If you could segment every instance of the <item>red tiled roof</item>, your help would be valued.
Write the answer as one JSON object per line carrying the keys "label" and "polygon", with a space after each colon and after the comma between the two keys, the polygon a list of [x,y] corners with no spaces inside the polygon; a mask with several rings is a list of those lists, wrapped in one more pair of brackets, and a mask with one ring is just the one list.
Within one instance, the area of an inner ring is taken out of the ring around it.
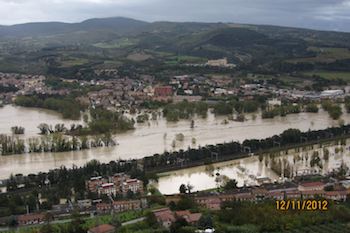
{"label": "red tiled roof", "polygon": [[163,222],[168,221],[175,222],[175,217],[172,211],[168,208],[162,208],[164,209],[154,210],[153,212],[157,219],[159,221]]}
{"label": "red tiled roof", "polygon": [[189,217],[188,215],[186,219],[188,223],[194,223],[198,222],[202,215],[201,213],[192,213],[194,214],[190,214]]}
{"label": "red tiled roof", "polygon": [[187,214],[187,216],[191,214],[189,210],[186,210],[182,211],[176,211],[175,214],[176,216],[181,217],[186,216]]}

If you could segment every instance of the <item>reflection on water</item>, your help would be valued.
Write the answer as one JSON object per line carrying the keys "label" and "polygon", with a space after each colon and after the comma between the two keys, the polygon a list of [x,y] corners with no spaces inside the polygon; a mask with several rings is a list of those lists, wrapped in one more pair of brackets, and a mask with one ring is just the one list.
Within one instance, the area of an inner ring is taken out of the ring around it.
{"label": "reflection on water", "polygon": [[[4,157],[0,157],[0,178],[6,178],[12,173],[14,174],[19,173],[26,174],[40,172],[59,167],[63,165],[70,167],[74,164],[80,166],[93,159],[97,159],[103,162],[107,162],[120,158],[124,159],[135,158],[140,158],[161,152],[183,149],[190,147],[195,147],[218,143],[227,142],[234,140],[242,141],[246,139],[259,138],[264,138],[280,133],[289,128],[297,128],[303,131],[311,129],[323,129],[331,126],[335,126],[339,123],[329,118],[328,114],[321,110],[318,114],[308,113],[304,113],[292,115],[282,118],[278,117],[274,119],[262,119],[259,115],[254,121],[252,115],[247,115],[248,121],[244,122],[230,122],[226,125],[222,124],[224,117],[216,117],[210,113],[206,119],[195,119],[195,126],[192,130],[190,121],[182,121],[175,123],[168,123],[163,117],[157,121],[150,121],[150,124],[136,124],[136,130],[121,134],[115,137],[119,145],[113,148],[100,148],[84,151],[57,153],[19,155]],[[25,137],[36,135],[38,131],[36,127],[41,123],[46,122],[53,125],[57,123],[64,123],[68,125],[73,122],[63,120],[58,116],[50,111],[31,109],[10,106],[6,106],[0,110],[0,133],[9,133],[12,125],[20,125],[26,127],[26,133]],[[176,148],[173,148],[173,141],[175,136],[180,133],[185,135],[184,141],[176,143]],[[344,114],[343,118],[346,123],[350,123],[350,115]],[[256,164],[247,169],[254,170],[258,168]],[[192,138],[195,138],[196,143],[194,146]]]}
{"label": "reflection on water", "polygon": [[[261,163],[257,156],[207,166],[203,166],[166,173],[160,174],[160,177],[157,186],[161,193],[166,194],[171,194],[178,193],[181,184],[190,184],[194,187],[193,191],[198,191],[216,188],[222,184],[220,177],[225,177],[236,180],[238,182],[238,186],[249,185],[259,185],[258,181],[264,178],[269,178],[270,182],[283,181],[275,172],[271,170],[270,165],[271,160],[268,154]],[[313,149],[308,147],[304,150],[297,153],[295,149],[289,150],[288,155],[282,155],[275,157],[275,160],[283,159],[287,159],[293,170],[294,175],[309,174],[317,173],[320,174],[326,174],[330,172],[334,169],[338,169],[343,161],[349,168],[350,164],[350,154],[349,150],[350,142],[349,139],[346,146],[332,145],[320,147],[320,145],[314,145]],[[317,166],[313,167],[310,166],[310,162],[312,155],[316,150],[322,161],[322,168]],[[329,152],[329,157],[328,162],[324,160],[324,148],[327,148]]]}

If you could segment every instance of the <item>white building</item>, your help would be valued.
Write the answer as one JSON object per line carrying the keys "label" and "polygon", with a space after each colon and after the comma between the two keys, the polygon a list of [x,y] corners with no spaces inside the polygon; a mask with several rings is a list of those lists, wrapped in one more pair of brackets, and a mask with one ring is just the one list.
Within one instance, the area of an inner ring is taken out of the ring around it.
{"label": "white building", "polygon": [[328,90],[321,92],[321,98],[331,98],[338,97],[344,95],[344,91],[342,90]]}
{"label": "white building", "polygon": [[114,183],[105,183],[104,185],[103,183],[99,189],[99,194],[110,195],[116,196],[116,189]]}

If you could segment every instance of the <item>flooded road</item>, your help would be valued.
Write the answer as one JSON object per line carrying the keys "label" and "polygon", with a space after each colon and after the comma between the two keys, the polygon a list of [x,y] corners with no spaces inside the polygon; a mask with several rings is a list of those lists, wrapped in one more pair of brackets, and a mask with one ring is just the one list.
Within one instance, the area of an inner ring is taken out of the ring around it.
{"label": "flooded road", "polygon": [[[170,151],[219,143],[235,140],[241,141],[254,138],[261,139],[280,133],[289,128],[297,128],[303,131],[318,129],[322,129],[333,126],[337,126],[338,122],[331,119],[326,112],[320,110],[320,113],[305,113],[290,115],[286,117],[277,117],[273,119],[264,119],[258,114],[256,118],[251,115],[247,115],[248,120],[244,122],[235,122],[231,121],[227,124],[223,124],[224,117],[216,117],[210,113],[206,119],[199,118],[195,119],[195,126],[192,130],[190,121],[182,121],[175,123],[169,123],[163,118],[143,124],[136,124],[136,129],[123,134],[116,135],[115,138],[119,145],[112,148],[100,148],[82,151],[55,153],[28,154],[8,156],[0,156],[0,179],[6,178],[11,174],[27,174],[45,171],[62,166],[70,167],[74,164],[80,166],[93,159],[96,159],[102,162],[108,162],[119,158],[123,159],[138,158],[164,152],[165,151]],[[11,126],[18,125],[22,126],[26,128],[26,133],[23,137],[29,137],[36,136],[38,132],[37,126],[41,123],[48,123],[53,125],[59,123],[64,123],[67,127],[72,123],[79,123],[61,119],[60,116],[50,111],[9,106],[5,106],[4,108],[0,108],[0,133],[9,134]],[[174,139],[178,133],[184,134],[184,141],[176,141],[174,148]],[[350,115],[345,113],[341,116],[345,123],[350,123]],[[254,166],[248,169],[255,169]]]}

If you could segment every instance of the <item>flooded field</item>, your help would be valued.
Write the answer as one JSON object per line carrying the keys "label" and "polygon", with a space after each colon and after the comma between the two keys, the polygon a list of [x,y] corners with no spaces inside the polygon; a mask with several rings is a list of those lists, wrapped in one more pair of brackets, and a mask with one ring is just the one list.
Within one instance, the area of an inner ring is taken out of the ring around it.
{"label": "flooded field", "polygon": [[[259,113],[256,118],[251,115],[247,115],[248,120],[244,122],[239,122],[229,121],[228,124],[223,124],[225,117],[216,117],[209,112],[207,119],[196,118],[194,128],[191,128],[191,121],[180,121],[176,123],[169,123],[162,117],[155,121],[150,121],[147,123],[135,125],[136,129],[122,134],[116,135],[115,139],[120,145],[110,148],[99,148],[83,151],[55,153],[26,154],[0,157],[0,179],[7,178],[11,173],[15,174],[20,173],[24,174],[35,173],[41,171],[45,171],[62,166],[70,167],[74,164],[80,166],[93,159],[96,159],[102,162],[107,162],[120,158],[125,159],[136,158],[140,158],[162,152],[182,149],[220,143],[235,140],[241,141],[254,138],[261,139],[280,133],[289,128],[296,128],[304,131],[325,128],[338,125],[338,121],[332,120],[327,113],[321,110],[319,113],[303,113],[291,115],[284,117],[277,117],[273,119],[262,119]],[[25,135],[20,136],[25,138],[37,136],[39,131],[36,127],[41,123],[46,123],[51,124],[64,123],[67,127],[72,123],[79,123],[79,121],[71,121],[62,119],[59,114],[49,111],[38,109],[29,109],[7,105],[3,108],[0,108],[0,134],[10,134],[10,127],[17,125],[25,127],[26,131]],[[249,170],[255,170],[258,166],[252,161],[248,159],[245,164]],[[342,117],[345,123],[350,123],[350,114],[344,114]],[[181,133],[185,136],[183,140],[174,142],[176,135]]]}
{"label": "flooded field", "polygon": [[[341,146],[334,143],[327,145],[315,145],[312,147],[300,148],[300,151],[293,149],[289,150],[287,156],[285,151],[274,155],[266,154],[261,162],[258,156],[230,161],[211,165],[192,168],[161,174],[158,183],[154,185],[164,194],[171,194],[178,193],[181,184],[189,184],[194,187],[193,191],[198,191],[216,188],[224,183],[228,179],[234,179],[238,182],[238,186],[251,185],[258,185],[264,182],[283,182],[286,178],[277,174],[271,167],[272,160],[279,161],[287,160],[291,168],[293,176],[304,174],[326,174],[330,172],[334,169],[338,169],[343,163],[350,167],[350,153],[349,149],[350,143],[348,139],[347,145]],[[322,165],[321,167],[317,166],[313,167],[309,164],[314,153],[318,154]],[[329,153],[328,158],[325,159],[325,153]]]}

